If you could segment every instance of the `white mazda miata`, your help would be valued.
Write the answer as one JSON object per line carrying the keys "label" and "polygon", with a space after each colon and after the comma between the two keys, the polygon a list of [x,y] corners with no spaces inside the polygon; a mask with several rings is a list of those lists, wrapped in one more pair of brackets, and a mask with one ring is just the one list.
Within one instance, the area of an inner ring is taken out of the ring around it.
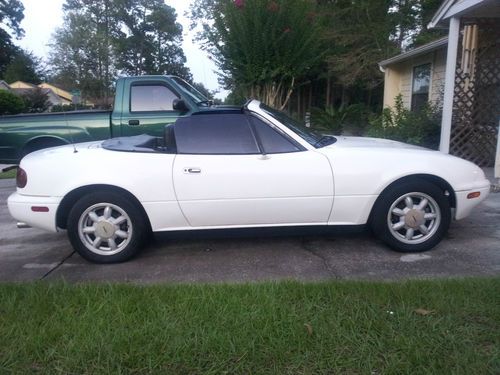
{"label": "white mazda miata", "polygon": [[143,239],[151,232],[203,229],[296,226],[369,225],[377,236],[394,249],[405,252],[429,250],[442,239],[452,219],[462,219],[489,194],[490,185],[482,170],[470,162],[439,152],[388,140],[366,138],[325,136],[301,126],[285,115],[256,101],[250,101],[244,108],[208,110],[179,118],[175,124],[165,127],[164,137],[139,136],[57,147],[32,153],[22,160],[17,176],[17,191],[8,198],[10,214],[20,222],[19,226],[31,226],[52,231],[66,229],[73,247],[85,258],[91,261],[105,263],[124,261],[136,254]]}

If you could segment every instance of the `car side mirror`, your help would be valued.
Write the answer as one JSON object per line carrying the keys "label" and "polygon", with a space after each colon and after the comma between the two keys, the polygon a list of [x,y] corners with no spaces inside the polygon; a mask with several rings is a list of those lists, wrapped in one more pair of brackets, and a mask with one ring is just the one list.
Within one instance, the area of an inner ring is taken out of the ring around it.
{"label": "car side mirror", "polygon": [[185,112],[189,111],[189,108],[183,99],[174,99],[173,102],[173,109],[181,112]]}

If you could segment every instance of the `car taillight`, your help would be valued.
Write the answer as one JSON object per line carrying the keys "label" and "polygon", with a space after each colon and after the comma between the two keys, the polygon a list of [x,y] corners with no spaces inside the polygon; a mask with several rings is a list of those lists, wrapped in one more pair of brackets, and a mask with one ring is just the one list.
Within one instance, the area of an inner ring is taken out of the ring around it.
{"label": "car taillight", "polygon": [[16,182],[18,188],[23,188],[26,186],[27,182],[27,175],[25,171],[21,168],[20,167],[17,169]]}

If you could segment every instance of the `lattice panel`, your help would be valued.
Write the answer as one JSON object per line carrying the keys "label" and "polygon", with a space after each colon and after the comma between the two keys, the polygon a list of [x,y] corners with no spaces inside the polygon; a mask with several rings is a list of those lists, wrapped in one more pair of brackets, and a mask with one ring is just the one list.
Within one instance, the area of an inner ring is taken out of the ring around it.
{"label": "lattice panel", "polygon": [[[481,166],[493,166],[495,157],[500,117],[500,21],[496,19],[469,19],[463,22],[462,32],[466,25],[477,24],[477,42],[472,52],[467,47],[464,51],[463,43],[471,44],[472,37],[466,35],[465,41],[463,31],[460,40],[455,85],[450,151],[453,154],[471,161]],[[464,57],[464,53],[470,55]]]}

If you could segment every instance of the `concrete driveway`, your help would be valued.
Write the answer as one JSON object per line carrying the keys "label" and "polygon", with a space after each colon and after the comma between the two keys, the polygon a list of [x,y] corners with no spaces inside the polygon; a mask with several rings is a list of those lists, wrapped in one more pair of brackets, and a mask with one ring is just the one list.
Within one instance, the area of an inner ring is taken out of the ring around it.
{"label": "concrete driveway", "polygon": [[162,236],[154,241],[136,258],[126,263],[113,265],[96,265],[87,262],[72,250],[65,233],[48,233],[35,229],[16,229],[16,223],[7,212],[6,199],[15,188],[14,180],[0,180],[0,281],[66,280],[70,282],[96,281],[103,282],[112,281],[142,283],[171,282],[237,282],[285,279],[312,280],[343,279],[363,279],[384,280],[414,278],[482,276],[500,275],[500,194],[492,194],[470,217],[452,224],[447,237],[439,246],[429,252],[418,254],[401,254],[390,250],[367,233],[345,235],[306,234],[297,235],[265,236],[261,232],[255,237],[234,236],[222,238],[215,235],[170,239]]}

